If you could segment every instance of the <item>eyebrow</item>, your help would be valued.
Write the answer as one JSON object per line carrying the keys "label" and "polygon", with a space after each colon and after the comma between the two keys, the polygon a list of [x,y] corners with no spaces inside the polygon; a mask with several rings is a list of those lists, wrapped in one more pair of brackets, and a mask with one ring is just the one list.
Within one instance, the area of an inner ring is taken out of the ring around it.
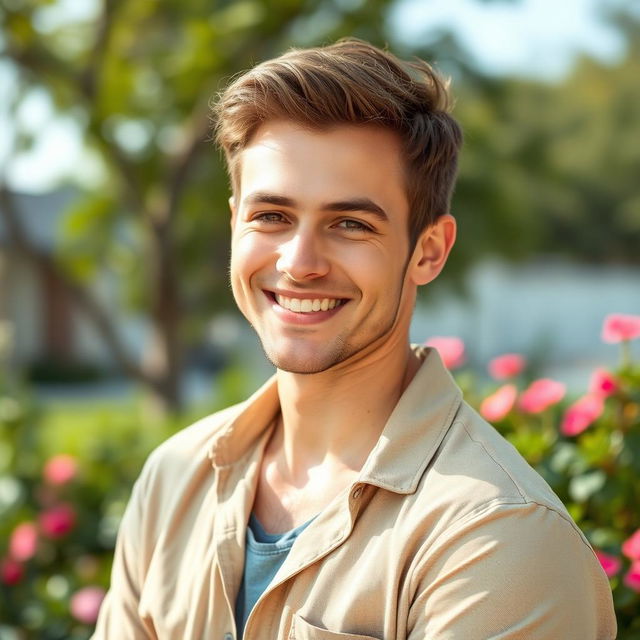
{"label": "eyebrow", "polygon": [[[382,221],[387,222],[389,219],[384,209],[369,198],[365,197],[355,197],[349,199],[331,202],[321,205],[320,209],[325,211],[340,212],[354,212],[361,211],[369,213],[373,215]],[[255,192],[244,198],[244,203],[253,205],[258,204],[269,204],[292,208],[296,208],[296,201],[289,197],[267,192]]]}

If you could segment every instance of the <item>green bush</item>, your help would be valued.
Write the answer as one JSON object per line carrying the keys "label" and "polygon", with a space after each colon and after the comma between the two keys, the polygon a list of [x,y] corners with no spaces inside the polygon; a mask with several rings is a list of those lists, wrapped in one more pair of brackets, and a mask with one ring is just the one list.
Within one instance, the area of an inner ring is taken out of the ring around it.
{"label": "green bush", "polygon": [[83,639],[89,637],[101,599],[108,584],[116,533],[132,485],[150,448],[169,433],[166,428],[159,429],[155,437],[134,408],[61,407],[46,415],[39,412],[29,396],[15,384],[9,384],[5,377],[0,384],[0,622],[0,638],[51,640],[64,638]]}
{"label": "green bush", "polygon": [[[90,637],[102,597],[108,585],[116,532],[132,486],[149,451],[178,428],[192,421],[194,415],[185,415],[161,423],[148,417],[139,402],[126,405],[58,405],[42,413],[22,386],[0,369],[0,631],[0,639],[38,640],[85,639]],[[631,358],[630,340],[640,337],[640,316],[610,316],[605,323],[604,340],[622,343],[623,361],[616,372],[595,371],[586,394],[569,404],[563,383],[547,379],[532,379],[520,354],[505,354],[489,362],[489,374],[498,381],[487,392],[485,378],[463,367],[455,372],[468,400],[511,441],[557,492],[590,541],[611,581],[621,640],[640,638],[640,442],[640,365]],[[452,370],[464,366],[464,345],[458,338],[434,338],[431,342]],[[244,378],[231,369],[220,382],[220,406],[237,399]]]}

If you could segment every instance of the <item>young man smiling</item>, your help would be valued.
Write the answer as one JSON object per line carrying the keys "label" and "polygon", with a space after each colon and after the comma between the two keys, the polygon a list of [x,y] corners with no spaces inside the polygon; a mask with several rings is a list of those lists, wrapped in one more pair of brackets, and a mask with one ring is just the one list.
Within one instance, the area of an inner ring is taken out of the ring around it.
{"label": "young man smiling", "polygon": [[231,83],[217,104],[217,137],[227,156],[233,189],[231,283],[237,305],[256,331],[277,373],[254,396],[177,434],[152,454],[137,482],[119,534],[110,592],[102,608],[95,638],[266,639],[396,639],[607,640],[615,637],[615,621],[608,582],[589,544],[552,491],[512,448],[461,400],[461,394],[434,351],[409,347],[409,327],[418,286],[431,282],[442,270],[455,239],[456,223],[448,210],[462,134],[449,112],[446,86],[425,62],[406,63],[361,41],[347,40],[324,48],[294,51],[260,65]]}

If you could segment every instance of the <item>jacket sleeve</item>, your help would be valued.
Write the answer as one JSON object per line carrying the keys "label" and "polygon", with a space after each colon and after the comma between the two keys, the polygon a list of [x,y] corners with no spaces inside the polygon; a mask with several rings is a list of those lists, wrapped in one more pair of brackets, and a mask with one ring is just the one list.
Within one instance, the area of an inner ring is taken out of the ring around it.
{"label": "jacket sleeve", "polygon": [[111,586],[101,606],[96,628],[91,640],[112,640],[116,638],[123,640],[145,640],[156,637],[150,622],[146,622],[141,619],[138,611],[143,575],[142,564],[144,541],[142,504],[144,503],[142,476],[135,484],[128,504],[119,528],[111,576]]}
{"label": "jacket sleeve", "polygon": [[456,524],[416,564],[411,584],[413,596],[408,623],[408,640],[613,640],[616,636],[616,625],[609,583],[590,546],[568,517],[548,507],[533,503],[487,506]]}

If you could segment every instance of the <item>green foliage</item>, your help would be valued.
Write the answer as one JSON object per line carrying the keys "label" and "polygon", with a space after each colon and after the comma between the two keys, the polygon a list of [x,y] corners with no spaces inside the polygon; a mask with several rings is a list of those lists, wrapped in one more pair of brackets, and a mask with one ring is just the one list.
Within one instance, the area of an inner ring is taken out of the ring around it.
{"label": "green foliage", "polygon": [[464,126],[466,140],[453,207],[460,224],[459,250],[452,253],[453,265],[459,273],[477,260],[492,252],[518,261],[533,254],[562,255],[588,263],[613,262],[638,263],[640,239],[640,203],[635,185],[640,167],[640,153],[634,141],[640,136],[640,112],[632,106],[640,100],[640,88],[636,80],[640,72],[640,25],[631,33],[629,54],[622,62],[612,67],[584,59],[566,81],[552,86],[520,79],[490,80],[458,83],[456,114]]}
{"label": "green foliage", "polygon": [[[120,415],[112,409],[68,410],[58,416],[41,416],[27,396],[5,380],[0,389],[0,530],[3,581],[0,585],[0,619],[7,627],[23,631],[18,637],[48,640],[68,638],[89,638],[90,626],[74,619],[70,613],[71,597],[83,588],[100,585],[104,588],[108,583],[117,526],[125,507],[130,487],[140,470],[140,462],[154,441],[140,430],[137,414],[132,411]],[[59,451],[58,446],[77,461],[77,471],[64,483],[57,485],[43,478],[44,462]],[[7,559],[9,539],[13,531],[21,531],[24,546],[25,528],[37,532],[37,544],[33,551],[15,550],[15,532],[13,545],[14,561]],[[46,513],[59,520],[45,524]]]}

